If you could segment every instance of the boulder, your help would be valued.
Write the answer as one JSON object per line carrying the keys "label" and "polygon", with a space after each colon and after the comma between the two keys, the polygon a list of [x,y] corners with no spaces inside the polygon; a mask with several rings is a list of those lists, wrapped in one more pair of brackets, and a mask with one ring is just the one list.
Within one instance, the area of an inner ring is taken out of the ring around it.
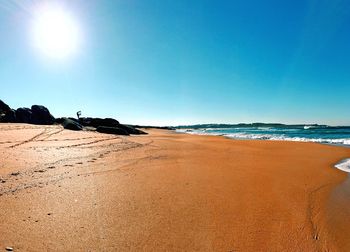
{"label": "boulder", "polygon": [[143,134],[147,134],[147,133],[133,127],[132,126],[120,124],[119,126],[118,124],[118,127],[128,132],[128,134],[137,134],[135,135]]}
{"label": "boulder", "polygon": [[170,126],[152,126],[136,125],[129,125],[135,128],[151,129],[158,129],[171,130],[175,130],[175,128]]}
{"label": "boulder", "polygon": [[39,105],[33,105],[31,108],[32,114],[31,119],[31,123],[35,124],[44,125],[51,125],[55,122],[55,118],[51,115],[49,111],[45,106]]}
{"label": "boulder", "polygon": [[62,117],[59,118],[55,118],[55,123],[58,124],[63,124],[64,120],[68,118]]}
{"label": "boulder", "polygon": [[1,100],[0,101],[0,114],[7,114],[5,113],[11,110],[11,109],[8,105]]}
{"label": "boulder", "polygon": [[79,131],[83,129],[83,128],[80,124],[68,118],[64,118],[62,122],[62,125],[65,129]]}
{"label": "boulder", "polygon": [[112,134],[119,135],[129,135],[128,132],[123,129],[122,129],[118,127],[110,127],[104,126],[100,126],[98,127],[97,127],[96,131],[100,133]]}
{"label": "boulder", "polygon": [[21,123],[31,123],[31,119],[32,115],[31,109],[27,108],[18,108],[16,111],[15,116],[16,114],[16,122]]}
{"label": "boulder", "polygon": [[16,122],[16,111],[12,109],[8,110],[10,111],[7,111],[2,119],[3,122],[12,123]]}
{"label": "boulder", "polygon": [[71,117],[68,117],[68,119],[69,119],[79,124],[80,124],[79,120],[75,118]]}
{"label": "boulder", "polygon": [[96,128],[100,126],[113,127],[118,127],[119,123],[118,121],[112,118],[99,118],[81,117],[83,118],[79,118],[79,123],[85,126],[95,127]]}
{"label": "boulder", "polygon": [[62,117],[60,118],[55,118],[55,123],[58,124],[63,124],[64,121],[68,119],[73,121],[82,126],[77,119],[70,117]]}

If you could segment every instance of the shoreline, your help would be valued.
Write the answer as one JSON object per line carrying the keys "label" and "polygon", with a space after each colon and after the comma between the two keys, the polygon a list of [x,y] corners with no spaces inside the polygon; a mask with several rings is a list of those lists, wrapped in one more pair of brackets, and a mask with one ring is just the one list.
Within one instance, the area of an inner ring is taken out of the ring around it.
{"label": "shoreline", "polygon": [[333,166],[336,168],[345,172],[350,173],[350,158],[346,158],[342,160],[341,160],[337,163]]}
{"label": "shoreline", "polygon": [[[188,134],[193,135],[201,135],[222,136],[230,139],[241,140],[258,140],[279,141],[302,142],[309,142],[316,143],[333,145],[338,146],[342,146],[350,148],[350,138],[325,138],[321,137],[322,132],[315,132],[312,134],[317,133],[320,137],[309,137],[310,131],[307,135],[306,132],[300,132],[300,129],[293,129],[295,130],[299,130],[298,134],[289,135],[285,132],[281,133],[274,131],[267,132],[257,131],[244,131],[245,128],[240,128],[241,131],[232,132],[228,132],[224,133],[219,131],[224,129],[220,128],[214,129],[209,128],[197,129],[191,129],[175,128],[176,132]],[[350,129],[350,126],[340,126],[334,128],[345,128]],[[338,134],[335,131],[334,134]],[[228,129],[224,128],[226,130],[230,130]]]}
{"label": "shoreline", "polygon": [[[298,141],[275,139],[249,139],[237,138],[229,137],[224,134],[206,134],[194,133],[182,132],[175,130],[174,132],[181,134],[197,135],[202,136],[207,136],[222,137],[226,139],[238,141],[263,141],[284,142],[289,142],[294,143],[292,142],[305,143],[311,143],[337,147],[350,148],[350,145],[331,143],[327,143],[308,141]],[[340,160],[333,165],[333,167],[340,170],[344,172],[350,173],[350,155],[348,158],[344,158]]]}
{"label": "shoreline", "polygon": [[157,251],[162,250],[239,251],[276,250],[305,251],[334,250],[349,250],[350,246],[347,238],[350,233],[348,189],[348,174],[332,167],[335,162],[350,155],[348,148],[312,143],[255,140],[247,141],[228,139],[218,136],[206,136],[182,134],[172,131],[147,129],[148,135],[130,136],[117,136],[85,131],[76,132],[65,130],[58,126],[0,125],[1,141],[0,145],[1,159],[0,178],[5,183],[0,183],[0,203],[2,207],[0,214],[0,247],[13,247],[16,251],[61,250],[85,251],[89,250],[138,250]]}

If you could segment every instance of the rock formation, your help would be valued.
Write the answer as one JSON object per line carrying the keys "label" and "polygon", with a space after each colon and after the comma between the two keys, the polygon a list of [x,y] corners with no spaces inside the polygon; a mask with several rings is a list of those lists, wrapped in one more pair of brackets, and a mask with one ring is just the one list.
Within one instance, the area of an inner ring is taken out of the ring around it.
{"label": "rock formation", "polygon": [[112,127],[102,126],[98,126],[96,130],[97,132],[110,134],[123,135],[129,135],[129,133],[123,129],[122,129],[118,127]]}
{"label": "rock formation", "polygon": [[31,109],[27,108],[18,108],[16,111],[16,122],[19,123],[31,123],[32,113]]}
{"label": "rock formation", "polygon": [[[10,108],[7,104],[0,100],[0,122],[13,123],[26,123],[44,125],[61,124],[65,129],[74,130],[82,130],[86,127],[86,129],[95,130],[102,133],[122,135],[139,134],[146,134],[146,133],[129,125],[124,125],[119,123],[116,119],[110,118],[102,118],[82,117],[77,119],[73,118],[59,118],[55,119],[46,107],[41,105],[33,105],[29,108],[23,107],[16,110]],[[79,115],[82,113],[78,113]]]}
{"label": "rock formation", "polygon": [[32,124],[49,125],[53,124],[55,122],[55,118],[51,115],[49,111],[46,107],[39,105],[33,105],[31,108],[32,113],[31,122]]}
{"label": "rock formation", "polygon": [[68,118],[64,118],[62,121],[62,126],[66,129],[78,131],[83,129],[83,127],[77,122],[73,120]]}
{"label": "rock formation", "polygon": [[0,101],[0,115],[5,115],[7,111],[8,113],[8,111],[12,109],[5,103],[1,100]]}

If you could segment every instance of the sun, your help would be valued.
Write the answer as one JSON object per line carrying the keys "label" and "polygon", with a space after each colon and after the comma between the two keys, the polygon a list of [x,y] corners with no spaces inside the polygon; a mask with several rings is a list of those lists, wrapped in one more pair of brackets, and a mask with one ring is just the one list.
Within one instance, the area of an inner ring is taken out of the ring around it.
{"label": "sun", "polygon": [[61,6],[57,5],[45,5],[35,11],[33,17],[31,34],[34,47],[36,48],[45,55],[52,58],[63,59],[75,53],[79,48],[81,37],[80,30],[77,22],[69,12]]}

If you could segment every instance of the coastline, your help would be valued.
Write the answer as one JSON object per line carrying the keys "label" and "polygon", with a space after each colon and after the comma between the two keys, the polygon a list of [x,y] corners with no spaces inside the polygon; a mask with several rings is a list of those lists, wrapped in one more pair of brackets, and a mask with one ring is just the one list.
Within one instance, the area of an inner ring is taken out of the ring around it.
{"label": "coastline", "polygon": [[0,145],[2,157],[0,176],[6,182],[1,184],[0,247],[12,246],[17,251],[52,249],[57,250],[151,250],[251,251],[282,250],[293,251],[346,250],[350,248],[347,237],[350,232],[348,217],[341,211],[348,208],[347,190],[344,184],[348,183],[348,174],[332,167],[337,161],[350,157],[350,148],[302,142],[243,140],[228,139],[218,136],[179,134],[171,131],[146,129],[149,135],[122,137],[89,132],[75,132],[63,130],[58,126],[10,125],[0,125],[0,133],[3,140]]}
{"label": "coastline", "polygon": [[176,131],[189,134],[224,136],[231,139],[244,140],[261,140],[280,141],[303,142],[310,142],[343,146],[350,147],[350,127],[348,126],[309,125],[298,125],[254,123],[252,124],[231,124],[226,125],[217,124],[205,125],[179,126],[175,127]]}
{"label": "coastline", "polygon": [[[176,133],[183,134],[197,135],[208,136],[212,136],[223,137],[227,139],[242,141],[269,141],[286,142],[290,142],[313,143],[331,146],[334,146],[346,148],[350,148],[350,145],[339,144],[331,143],[327,143],[308,141],[296,141],[298,140],[293,141],[289,140],[271,139],[243,139],[235,138],[228,136],[224,134],[206,134],[187,132],[179,131],[175,130]],[[350,173],[350,158],[344,158],[333,164],[334,168],[338,169],[344,172]]]}
{"label": "coastline", "polygon": [[345,172],[350,173],[350,158],[346,158],[340,161],[336,164],[335,163],[335,168],[336,168]]}

